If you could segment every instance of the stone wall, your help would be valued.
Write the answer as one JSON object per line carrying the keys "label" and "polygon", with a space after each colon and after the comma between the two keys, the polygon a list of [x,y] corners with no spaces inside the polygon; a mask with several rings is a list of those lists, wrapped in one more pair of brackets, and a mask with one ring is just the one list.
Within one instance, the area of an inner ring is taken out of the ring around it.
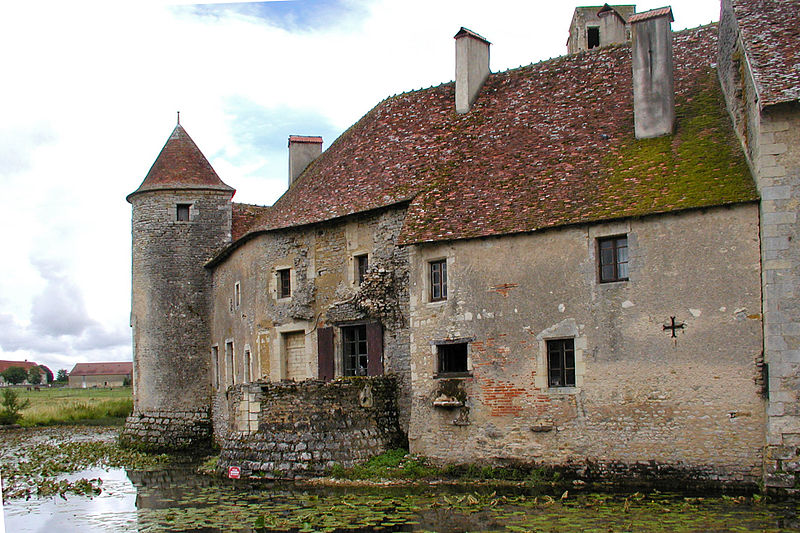
{"label": "stone wall", "polygon": [[[298,381],[318,378],[317,349],[317,331],[324,326],[340,326],[367,321],[379,321],[383,326],[383,364],[385,373],[394,375],[398,381],[401,426],[407,427],[410,409],[410,393],[408,343],[408,266],[407,251],[395,245],[406,209],[399,207],[364,214],[321,225],[267,232],[244,243],[213,269],[214,300],[212,333],[207,353],[217,353],[217,362],[212,361],[215,439],[221,443],[230,427],[232,414],[227,412],[226,392],[229,387],[250,380],[280,381],[291,377]],[[288,360],[287,338],[302,335],[302,366]],[[365,283],[359,286],[355,277],[355,256],[368,254],[370,268]],[[292,292],[289,298],[278,297],[277,270],[289,269]],[[341,374],[340,352],[337,356],[337,376]],[[250,353],[250,368],[246,368],[245,359]],[[226,354],[227,347],[232,347],[232,358]],[[297,374],[299,367],[306,369],[302,375]],[[236,301],[237,289],[241,298]]]}
{"label": "stone wall", "polygon": [[[207,413],[209,406],[209,380],[210,376],[209,347],[211,316],[211,273],[203,266],[210,256],[230,240],[231,210],[229,191],[194,190],[160,190],[138,193],[130,197],[133,208],[132,231],[132,300],[134,417],[138,429],[129,431],[130,438],[165,431],[164,439],[181,441],[196,431],[185,429],[188,423],[193,428],[195,413]],[[190,204],[190,221],[177,221],[176,204]],[[151,419],[154,424],[152,433],[141,429]],[[175,424],[160,423],[174,414]],[[154,441],[148,436],[141,444]],[[192,413],[188,418],[182,413]]]}
{"label": "stone wall", "polygon": [[740,38],[729,0],[724,0],[720,28],[720,77],[729,109],[755,178],[762,199],[760,209],[763,307],[764,319],[764,358],[769,374],[766,434],[767,443],[764,478],[766,487],[794,488],[800,485],[800,364],[800,306],[797,301],[800,290],[800,221],[797,214],[800,203],[800,105],[796,102],[774,105],[761,109],[755,84]]}
{"label": "stone wall", "polygon": [[254,383],[240,385],[229,389],[229,411],[234,416],[234,428],[224,440],[218,468],[223,474],[231,466],[240,466],[243,477],[256,477],[288,479],[322,475],[335,464],[348,467],[400,445],[403,436],[398,423],[395,399],[396,385],[393,376],[345,378],[326,383],[315,380],[302,382]]}
{"label": "stone wall", "polygon": [[[411,354],[413,393],[410,450],[442,462],[522,462],[612,471],[672,469],[689,477],[755,482],[760,476],[765,422],[760,373],[761,340],[758,217],[755,203],[521,235],[415,246],[411,255]],[[626,234],[629,254],[629,280],[598,283],[597,238]],[[548,382],[547,342],[572,338],[575,351],[575,386],[553,387]],[[468,344],[469,372],[452,377],[437,375],[437,343],[460,341]],[[444,302],[429,301],[428,262],[446,258],[448,267],[448,297]],[[671,317],[684,326],[671,338]]]}
{"label": "stone wall", "polygon": [[208,451],[210,442],[211,426],[208,408],[195,411],[158,410],[148,411],[137,411],[128,417],[120,437],[120,443],[125,446],[129,446],[156,451],[172,452],[177,451],[201,454]]}

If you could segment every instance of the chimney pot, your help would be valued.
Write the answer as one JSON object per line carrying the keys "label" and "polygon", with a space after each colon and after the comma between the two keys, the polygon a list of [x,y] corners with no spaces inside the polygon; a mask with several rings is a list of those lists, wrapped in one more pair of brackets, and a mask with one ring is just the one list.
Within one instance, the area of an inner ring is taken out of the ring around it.
{"label": "chimney pot", "polygon": [[456,112],[460,114],[467,113],[477,97],[490,72],[489,67],[489,49],[490,43],[485,38],[470,30],[462,27],[454,37],[456,42],[456,69],[455,86]]}
{"label": "chimney pot", "polygon": [[288,140],[289,154],[289,187],[297,179],[308,166],[313,161],[322,153],[322,147],[323,139],[319,136],[307,136],[291,135]]}
{"label": "chimney pot", "polygon": [[636,14],[630,17],[632,36],[632,55],[635,138],[651,138],[674,133],[675,123],[672,35],[670,23],[674,20],[670,6]]}

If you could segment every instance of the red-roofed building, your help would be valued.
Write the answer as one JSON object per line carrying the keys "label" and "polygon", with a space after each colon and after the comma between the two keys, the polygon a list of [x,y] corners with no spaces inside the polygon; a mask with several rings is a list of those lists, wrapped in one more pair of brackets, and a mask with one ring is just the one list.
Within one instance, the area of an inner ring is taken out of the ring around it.
{"label": "red-roofed building", "polygon": [[[215,441],[223,447],[220,465],[247,463],[243,476],[280,467],[286,477],[315,474],[328,460],[350,465],[407,438],[411,451],[441,462],[520,462],[614,475],[660,478],[667,472],[691,480],[789,487],[800,483],[800,354],[798,350],[800,274],[800,37],[800,0],[723,0],[721,23],[673,33],[669,6],[637,14],[631,5],[577,7],[569,32],[569,55],[501,72],[489,71],[489,40],[463,27],[456,35],[456,81],[385,98],[323,151],[321,137],[289,135],[289,189],[270,207],[239,204],[183,129],[178,125],[140,187],[128,197],[133,205],[133,307],[135,408],[122,437],[143,445],[189,447]],[[302,428],[304,443],[289,460],[264,440],[295,446],[288,428]],[[328,430],[336,426],[339,443],[332,443]]]}
{"label": "red-roofed building", "polygon": [[[27,372],[29,372],[31,368],[39,366],[37,363],[28,361],[22,361],[0,360],[0,373],[5,371],[12,367],[18,367],[23,369]],[[43,371],[42,373],[41,379],[39,383],[35,383],[36,384],[46,383],[46,377]],[[4,378],[0,375],[0,384],[4,384],[5,382]],[[26,378],[24,382],[25,384],[29,384]],[[29,383],[33,385],[34,383]]]}
{"label": "red-roofed building", "polygon": [[101,362],[99,363],[77,363],[69,373],[68,382],[69,387],[76,388],[109,387],[120,387],[131,382],[133,370],[133,362]]}

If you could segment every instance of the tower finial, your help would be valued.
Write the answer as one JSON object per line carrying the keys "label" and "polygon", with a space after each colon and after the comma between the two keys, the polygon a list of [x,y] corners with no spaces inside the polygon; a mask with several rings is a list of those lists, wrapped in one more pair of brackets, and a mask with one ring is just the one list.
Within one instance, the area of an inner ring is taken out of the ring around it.
{"label": "tower finial", "polygon": [[177,111],[177,125],[180,125],[180,111]]}

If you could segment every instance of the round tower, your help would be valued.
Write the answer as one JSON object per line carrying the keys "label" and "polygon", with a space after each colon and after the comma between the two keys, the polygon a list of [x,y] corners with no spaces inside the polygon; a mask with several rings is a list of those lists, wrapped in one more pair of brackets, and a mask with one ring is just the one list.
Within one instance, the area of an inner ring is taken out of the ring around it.
{"label": "round tower", "polygon": [[211,436],[209,377],[210,367],[211,275],[204,266],[211,256],[231,240],[231,200],[235,189],[224,184],[184,129],[178,123],[140,187],[126,198],[132,205],[132,311],[134,412],[127,420],[122,436],[122,442],[150,449],[189,449],[209,445]]}

